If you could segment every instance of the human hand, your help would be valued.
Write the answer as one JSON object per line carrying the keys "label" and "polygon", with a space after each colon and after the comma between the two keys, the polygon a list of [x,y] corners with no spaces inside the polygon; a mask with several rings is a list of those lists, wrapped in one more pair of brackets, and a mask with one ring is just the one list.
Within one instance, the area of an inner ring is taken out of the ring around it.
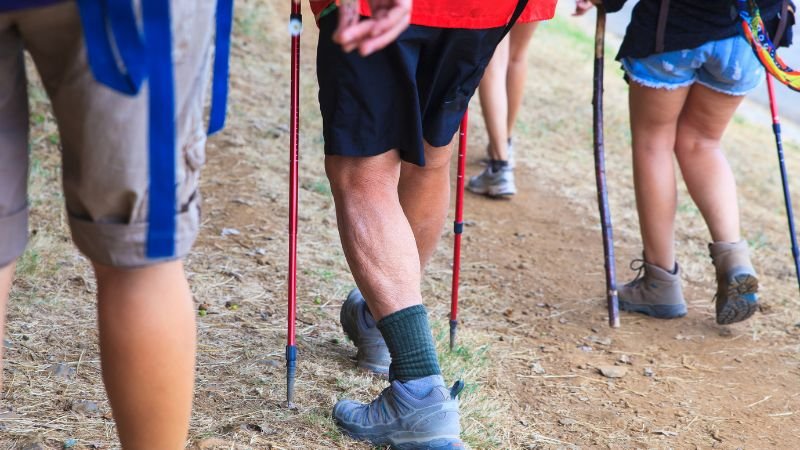
{"label": "human hand", "polygon": [[340,44],[347,53],[357,49],[362,56],[366,56],[385,47],[397,38],[409,25],[413,0],[369,0],[372,16],[364,20],[359,20],[359,0],[340,0],[339,25],[333,37],[334,41]]}
{"label": "human hand", "polygon": [[575,9],[572,16],[582,16],[592,8],[597,5],[602,4],[602,0],[576,0]]}

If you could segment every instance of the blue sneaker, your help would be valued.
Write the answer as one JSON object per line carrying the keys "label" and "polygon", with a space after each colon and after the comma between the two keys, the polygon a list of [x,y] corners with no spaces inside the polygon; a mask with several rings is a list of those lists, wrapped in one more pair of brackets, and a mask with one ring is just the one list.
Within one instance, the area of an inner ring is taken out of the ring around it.
{"label": "blue sneaker", "polygon": [[752,316],[758,308],[758,280],[749,258],[749,249],[746,241],[742,240],[736,243],[718,242],[709,244],[710,253],[716,270],[717,290],[715,298],[716,314],[716,322],[722,325],[731,324],[745,320]]}
{"label": "blue sneaker", "polygon": [[357,348],[357,367],[382,376],[388,376],[391,359],[387,346],[374,320],[368,311],[366,303],[359,289],[355,288],[349,294],[341,309],[340,319],[344,332]]}
{"label": "blue sneaker", "polygon": [[[404,450],[417,450],[434,449],[438,450],[463,449],[464,445],[460,439],[460,420],[458,396],[464,385],[461,381],[455,383],[451,389],[447,389],[440,375],[435,375],[405,383],[395,380],[371,403],[364,404],[349,400],[339,400],[333,410],[333,417],[342,432],[354,439],[367,442],[376,446],[389,446],[393,449]],[[428,394],[422,394],[417,390],[422,386],[429,386]]]}

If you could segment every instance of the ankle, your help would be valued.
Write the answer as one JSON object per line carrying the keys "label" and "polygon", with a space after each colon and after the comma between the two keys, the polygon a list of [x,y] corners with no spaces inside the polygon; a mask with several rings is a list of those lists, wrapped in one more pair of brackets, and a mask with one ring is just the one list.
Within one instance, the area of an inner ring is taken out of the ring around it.
{"label": "ankle", "polygon": [[506,160],[492,159],[489,162],[489,166],[492,172],[498,172],[508,167],[509,165],[508,161]]}
{"label": "ankle", "polygon": [[383,336],[390,353],[392,361],[390,367],[390,379],[396,379],[403,382],[441,374],[425,307],[419,304],[392,313],[378,321],[378,328]]}

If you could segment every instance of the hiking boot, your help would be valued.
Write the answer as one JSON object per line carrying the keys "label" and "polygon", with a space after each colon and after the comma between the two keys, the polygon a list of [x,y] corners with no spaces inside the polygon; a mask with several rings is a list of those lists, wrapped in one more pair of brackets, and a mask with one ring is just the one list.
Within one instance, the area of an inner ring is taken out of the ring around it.
{"label": "hiking boot", "polygon": [[340,320],[345,333],[358,349],[356,357],[358,367],[382,376],[388,376],[391,359],[385,342],[377,326],[368,309],[365,301],[359,289],[355,287],[349,294],[341,309]]}
{"label": "hiking boot", "polygon": [[636,278],[619,290],[619,306],[621,310],[645,314],[656,318],[667,319],[682,317],[687,314],[687,306],[682,294],[679,268],[676,262],[674,274],[669,272],[655,265],[648,263],[642,259],[636,259],[631,262],[630,269],[639,271]]}
{"label": "hiking boot", "polygon": [[491,197],[498,197],[511,196],[516,194],[516,190],[513,170],[507,166],[496,171],[493,171],[491,165],[485,168],[479,175],[470,178],[467,185],[467,189],[476,194],[487,195]]}
{"label": "hiking boot", "polygon": [[[364,404],[350,400],[339,400],[333,408],[333,417],[341,431],[356,440],[366,441],[375,446],[389,445],[391,449],[435,449],[439,450],[454,449],[462,450],[464,446],[460,438],[460,420],[458,396],[464,385],[461,381],[455,383],[451,390],[446,387],[440,374],[404,383],[395,379],[372,403]],[[421,386],[430,385],[431,389],[425,394],[420,395],[412,385]]]}
{"label": "hiking boot", "polygon": [[749,249],[746,241],[742,240],[736,243],[716,242],[709,245],[710,255],[716,270],[717,290],[715,298],[716,308],[716,323],[724,325],[742,321],[752,316],[758,308],[758,280],[749,258]]}

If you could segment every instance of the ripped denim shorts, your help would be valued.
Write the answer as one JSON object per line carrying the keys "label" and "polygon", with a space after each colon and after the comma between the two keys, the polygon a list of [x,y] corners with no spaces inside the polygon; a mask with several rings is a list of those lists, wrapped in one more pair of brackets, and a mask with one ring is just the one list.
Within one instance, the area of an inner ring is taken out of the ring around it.
{"label": "ripped denim shorts", "polygon": [[654,54],[644,58],[623,58],[621,62],[628,79],[646,87],[671,90],[690,85],[696,82],[716,91],[729,95],[738,96],[745,95],[759,85],[764,78],[764,70],[745,38],[739,35],[729,38],[708,42],[697,48]]}

